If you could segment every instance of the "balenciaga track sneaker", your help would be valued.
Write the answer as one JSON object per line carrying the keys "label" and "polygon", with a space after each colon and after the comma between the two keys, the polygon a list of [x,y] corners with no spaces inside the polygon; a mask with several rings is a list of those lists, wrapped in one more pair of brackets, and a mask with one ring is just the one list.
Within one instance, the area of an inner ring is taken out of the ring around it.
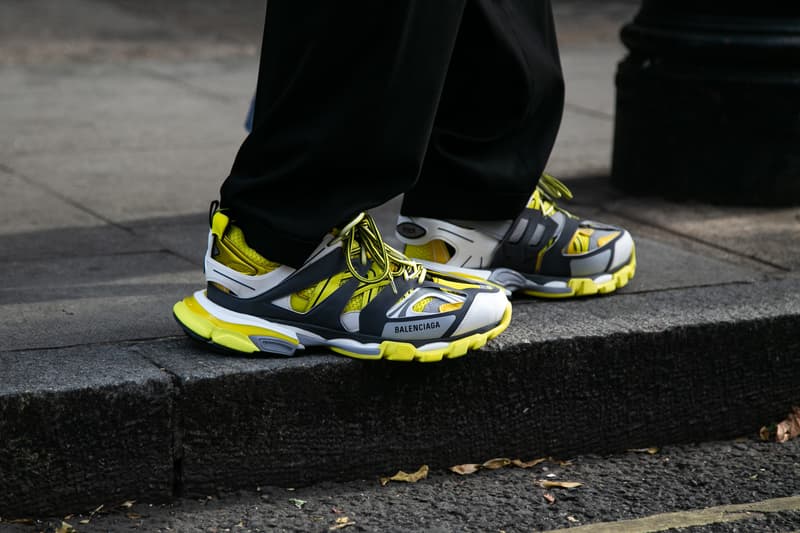
{"label": "balenciaga track sneaker", "polygon": [[572,194],[564,184],[551,176],[544,174],[526,207],[514,221],[475,222],[399,216],[396,231],[398,239],[405,244],[405,254],[431,268],[495,283],[506,288],[509,294],[517,292],[527,295],[546,298],[564,298],[609,293],[627,284],[635,273],[636,263],[634,242],[629,232],[621,228],[578,218],[556,204],[558,198],[572,198]]}
{"label": "balenciaga track sneaker", "polygon": [[227,351],[242,353],[264,353],[291,356],[298,350],[314,347],[326,347],[334,352],[354,358],[431,362],[463,356],[470,350],[480,348],[506,328],[511,320],[511,305],[504,291],[493,284],[431,271],[385,244],[372,218],[364,212],[343,228],[328,235],[302,266],[297,269],[271,262],[247,245],[244,234],[223,211],[212,207],[211,226],[205,263],[206,287],[174,305],[173,312],[178,322],[191,337]]}

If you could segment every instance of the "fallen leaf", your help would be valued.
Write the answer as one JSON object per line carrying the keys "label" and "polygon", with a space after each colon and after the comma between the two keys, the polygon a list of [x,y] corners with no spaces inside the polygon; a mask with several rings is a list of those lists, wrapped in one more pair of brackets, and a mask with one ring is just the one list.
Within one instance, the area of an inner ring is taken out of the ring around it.
{"label": "fallen leaf", "polygon": [[759,432],[760,439],[763,441],[772,441],[775,437],[777,426],[776,424],[770,424],[772,425],[762,427]]}
{"label": "fallen leaf", "polygon": [[568,521],[573,522],[578,522],[578,520],[573,516],[569,515],[566,517]]}
{"label": "fallen leaf", "polygon": [[289,501],[295,505],[298,509],[302,509],[302,508],[306,503],[306,501],[304,500],[294,498],[290,498]]}
{"label": "fallen leaf", "polygon": [[458,474],[465,475],[471,474],[479,470],[481,466],[480,464],[462,464],[460,465],[456,465],[449,468],[452,472],[454,472]]}
{"label": "fallen leaf", "polygon": [[403,471],[398,471],[394,476],[381,478],[381,485],[386,485],[390,481],[401,481],[410,483],[414,483],[427,477],[429,469],[428,465],[423,465],[415,472],[411,473],[407,473]]}
{"label": "fallen leaf", "polygon": [[546,501],[550,504],[554,503],[556,499],[555,496],[550,493],[544,493],[543,496]]}
{"label": "fallen leaf", "polygon": [[142,514],[141,516],[140,514],[131,512],[126,514],[127,518],[131,519],[132,520],[137,520],[142,518]]}
{"label": "fallen leaf", "polygon": [[119,505],[121,506],[119,507],[126,508],[130,508],[135,504],[135,500],[128,500]]}
{"label": "fallen leaf", "polygon": [[481,467],[486,469],[493,470],[505,467],[511,463],[511,460],[507,458],[495,458],[484,462]]}
{"label": "fallen leaf", "polygon": [[530,461],[524,462],[519,459],[515,459],[511,461],[512,465],[522,468],[530,468],[539,464],[546,461],[548,458],[538,458]]}
{"label": "fallen leaf", "polygon": [[91,520],[88,517],[87,519],[83,519],[78,522],[81,524],[89,524]]}
{"label": "fallen leaf", "polygon": [[627,452],[644,453],[651,454],[651,455],[655,454],[659,452],[659,448],[655,447],[649,447],[645,448],[640,448],[628,449]]}
{"label": "fallen leaf", "polygon": [[55,533],[76,533],[76,531],[73,526],[72,526],[66,522],[62,521],[62,523],[60,527],[55,530]]}
{"label": "fallen leaf", "polygon": [[338,530],[355,524],[356,523],[346,516],[342,516],[344,517],[337,518],[335,524],[329,528],[329,531]]}
{"label": "fallen leaf", "polygon": [[540,480],[539,483],[541,487],[546,488],[565,488],[569,489],[579,487],[583,485],[583,484],[579,482],[567,481],[560,481]]}
{"label": "fallen leaf", "polygon": [[794,406],[786,419],[777,424],[775,436],[776,442],[782,443],[800,436],[800,407]]}
{"label": "fallen leaf", "polygon": [[19,518],[17,519],[13,519],[7,522],[14,524],[32,525],[35,523],[33,519],[29,518]]}

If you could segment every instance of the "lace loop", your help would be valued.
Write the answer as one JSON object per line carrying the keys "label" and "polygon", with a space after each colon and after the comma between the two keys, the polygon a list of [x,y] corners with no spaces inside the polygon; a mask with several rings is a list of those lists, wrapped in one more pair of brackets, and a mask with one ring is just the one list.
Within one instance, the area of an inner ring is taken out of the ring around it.
{"label": "lace loop", "polygon": [[[384,242],[377,225],[372,217],[363,211],[340,230],[335,240],[343,241],[345,259],[348,270],[354,277],[363,283],[374,284],[388,280],[396,294],[397,290],[393,279],[402,275],[405,280],[417,278],[420,284],[424,280],[426,273],[426,267],[410,259]],[[367,259],[372,259],[377,276],[369,277],[360,274],[353,262],[354,257],[360,258],[361,264],[367,264]]]}
{"label": "lace loop", "polygon": [[559,180],[549,174],[543,173],[529,203],[529,207],[540,210],[547,216],[551,215],[556,210],[560,211],[569,217],[575,217],[571,213],[557,204],[557,200],[563,198],[568,200],[573,198],[573,195],[569,188]]}

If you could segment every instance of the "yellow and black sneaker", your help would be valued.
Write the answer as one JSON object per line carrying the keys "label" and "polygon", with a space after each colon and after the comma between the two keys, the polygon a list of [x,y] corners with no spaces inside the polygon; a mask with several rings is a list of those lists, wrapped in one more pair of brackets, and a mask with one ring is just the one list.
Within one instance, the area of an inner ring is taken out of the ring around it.
{"label": "yellow and black sneaker", "polygon": [[621,228],[578,218],[556,204],[556,199],[573,197],[565,184],[544,173],[525,210],[514,221],[475,222],[399,216],[396,230],[397,236],[405,245],[404,253],[429,267],[475,279],[486,280],[505,287],[509,294],[517,293],[544,298],[564,298],[609,293],[626,285],[635,274],[636,262],[634,242],[629,232]]}
{"label": "yellow and black sneaker", "polygon": [[353,358],[431,362],[465,355],[469,350],[480,348],[507,328],[511,318],[511,305],[502,289],[490,283],[471,281],[431,271],[385,244],[375,223],[369,215],[362,213],[343,228],[328,235],[302,266],[297,269],[269,261],[247,245],[244,234],[225,213],[213,208],[205,266],[207,287],[175,304],[173,310],[176,320],[191,337],[229,351],[244,353],[260,352],[289,356],[302,349],[319,346]]}

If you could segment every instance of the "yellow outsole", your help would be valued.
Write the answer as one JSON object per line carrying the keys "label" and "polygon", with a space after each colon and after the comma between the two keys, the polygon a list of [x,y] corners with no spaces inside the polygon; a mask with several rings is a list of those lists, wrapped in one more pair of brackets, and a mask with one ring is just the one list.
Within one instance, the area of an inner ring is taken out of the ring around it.
{"label": "yellow outsole", "polygon": [[297,340],[276,331],[258,327],[231,323],[217,318],[206,311],[192,295],[173,305],[173,312],[175,317],[183,326],[197,337],[226,349],[246,354],[262,351],[249,339],[251,335],[271,337],[296,347],[300,345]]}
{"label": "yellow outsole", "polygon": [[[212,315],[201,306],[192,295],[173,305],[173,313],[176,319],[191,336],[224,349],[244,354],[265,353],[250,339],[251,335],[274,338],[287,346],[292,345],[297,349],[300,345],[298,340],[270,329],[227,322]],[[372,355],[358,353],[334,346],[327,346],[331,351],[348,357],[365,360],[413,361],[426,363],[461,357],[471,350],[479,349],[506,329],[510,323],[512,315],[512,307],[509,301],[499,324],[490,330],[452,341],[442,348],[437,350],[423,351],[409,343],[387,340],[380,343],[379,353]]]}
{"label": "yellow outsole", "polygon": [[558,299],[596,295],[597,294],[607,294],[625,286],[634,277],[636,268],[636,255],[634,250],[628,263],[612,274],[612,279],[603,283],[595,283],[592,279],[586,278],[572,278],[567,282],[572,292],[554,294],[528,290],[519,291],[523,294],[541,298]]}

